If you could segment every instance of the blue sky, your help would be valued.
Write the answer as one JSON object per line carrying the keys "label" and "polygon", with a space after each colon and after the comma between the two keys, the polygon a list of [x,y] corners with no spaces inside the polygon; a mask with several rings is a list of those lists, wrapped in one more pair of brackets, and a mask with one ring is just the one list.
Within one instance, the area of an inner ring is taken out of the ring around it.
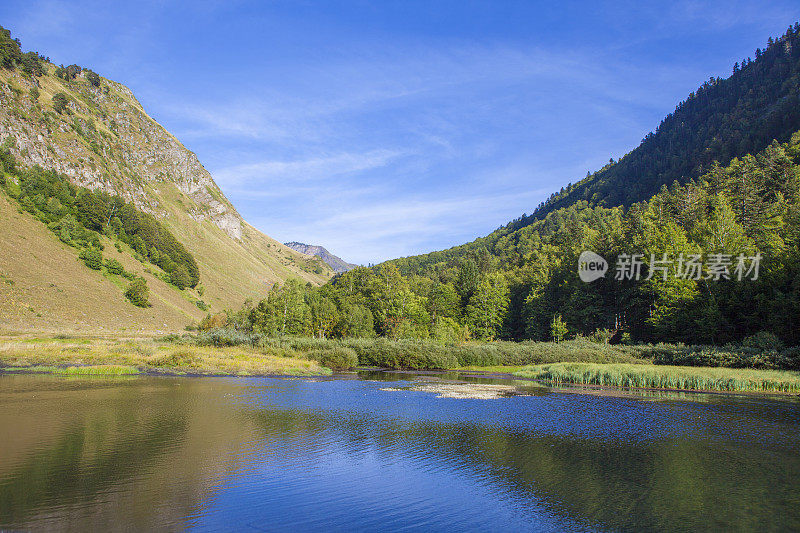
{"label": "blue sky", "polygon": [[744,2],[594,2],[409,1],[253,2],[235,1],[143,2],[5,0],[0,6],[0,23],[22,40],[24,49],[35,49],[58,63],[76,63],[130,86],[150,114],[194,151],[247,221],[276,239],[320,244],[349,261],[365,263],[440,249],[470,241],[535,208],[550,193],[634,148],[680,100],[711,76],[728,76],[732,66],[800,17],[800,6],[796,1]]}

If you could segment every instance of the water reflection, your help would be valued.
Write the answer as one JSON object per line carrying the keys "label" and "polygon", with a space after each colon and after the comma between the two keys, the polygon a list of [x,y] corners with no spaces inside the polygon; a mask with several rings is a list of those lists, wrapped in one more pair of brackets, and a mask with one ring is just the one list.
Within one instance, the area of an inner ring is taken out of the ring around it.
{"label": "water reflection", "polygon": [[782,530],[800,528],[800,431],[798,403],[716,396],[701,403],[678,400],[665,402],[534,391],[531,396],[503,397],[495,400],[451,399],[404,388],[410,385],[408,375],[392,375],[394,391],[385,391],[384,375],[370,374],[366,380],[195,379],[144,378],[132,380],[84,379],[70,381],[50,376],[0,376],[0,527],[43,529],[160,529],[193,528],[203,530],[346,530],[413,528],[429,530],[521,528],[543,530]]}

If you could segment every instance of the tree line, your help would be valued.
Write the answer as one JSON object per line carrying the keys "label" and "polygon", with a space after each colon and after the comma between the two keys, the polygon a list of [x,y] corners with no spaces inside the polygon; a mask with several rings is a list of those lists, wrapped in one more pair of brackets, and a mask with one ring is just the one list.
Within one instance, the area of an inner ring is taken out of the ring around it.
{"label": "tree line", "polygon": [[[308,335],[322,338],[372,336],[457,341],[467,339],[548,340],[578,335],[638,342],[676,342],[723,345],[767,332],[789,346],[800,342],[800,131],[787,143],[774,142],[757,154],[734,159],[728,166],[714,164],[706,173],[683,184],[675,182],[647,200],[628,207],[604,208],[580,200],[493,242],[470,243],[458,256],[441,253],[398,259],[369,268],[361,267],[336,276],[322,288],[294,281],[272,288],[264,300],[249,304],[227,318],[232,326],[271,335]],[[682,279],[675,275],[676,264],[669,267],[667,276],[657,275],[645,280],[614,279],[614,265],[623,254],[642,254],[642,278],[647,277],[652,257],[722,254],[726,257],[762,255],[758,279],[737,280],[731,264],[727,275],[715,280],[706,266],[700,279]],[[606,257],[612,271],[592,284],[578,278],[578,257],[587,249]]]}
{"label": "tree line", "polygon": [[19,68],[26,74],[32,76],[41,76],[45,74],[45,63],[50,60],[42,56],[36,52],[31,51],[27,52],[22,52],[19,39],[12,38],[9,30],[0,26],[0,67],[6,69],[14,69]]}
{"label": "tree line", "polygon": [[734,158],[758,152],[773,140],[785,143],[800,126],[800,23],[795,23],[781,36],[767,39],[766,48],[755,50],[755,59],[747,58],[734,64],[731,76],[725,79],[712,77],[676,106],[676,110],[664,118],[654,132],[648,133],[639,146],[617,161],[612,160],[598,171],[588,173],[585,179],[563,188],[537,207],[533,214],[523,216],[507,225],[501,232],[509,233],[546,216],[549,212],[572,205],[581,199],[592,206],[627,206],[646,199],[657,193],[662,185],[669,185],[675,180],[683,183],[702,174],[716,161],[726,164]]}

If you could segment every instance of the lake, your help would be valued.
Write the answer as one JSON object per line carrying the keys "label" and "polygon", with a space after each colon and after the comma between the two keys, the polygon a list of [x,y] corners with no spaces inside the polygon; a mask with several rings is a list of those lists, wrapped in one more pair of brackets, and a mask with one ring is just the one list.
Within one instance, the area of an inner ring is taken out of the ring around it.
{"label": "lake", "polygon": [[473,379],[468,383],[449,383],[431,375],[368,372],[329,379],[140,377],[124,378],[0,375],[0,528],[35,530],[363,531],[386,530],[686,531],[719,530],[800,530],[800,403],[794,399],[715,395],[660,395],[619,397],[564,392],[524,383]]}

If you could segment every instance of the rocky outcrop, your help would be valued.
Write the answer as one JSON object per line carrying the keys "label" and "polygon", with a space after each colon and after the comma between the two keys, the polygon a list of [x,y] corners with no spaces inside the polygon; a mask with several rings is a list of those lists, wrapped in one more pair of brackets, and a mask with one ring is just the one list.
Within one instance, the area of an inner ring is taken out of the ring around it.
{"label": "rocky outcrop", "polygon": [[325,248],[321,246],[311,245],[292,241],[283,244],[288,247],[303,254],[318,257],[332,268],[337,273],[343,273],[355,268],[359,265],[352,264],[345,261],[339,257],[331,253]]}
{"label": "rocky outcrop", "polygon": [[[19,162],[27,166],[37,165],[66,175],[76,184],[117,194],[158,217],[168,217],[169,211],[155,190],[161,183],[171,183],[191,201],[182,205],[193,219],[200,222],[208,219],[234,239],[242,238],[242,219],[218,187],[196,156],[147,114],[128,87],[103,78],[100,87],[93,87],[82,74],[69,83],[48,75],[33,81],[16,72],[4,71],[0,88],[0,142],[6,143]],[[51,103],[52,95],[62,91],[70,97],[68,112],[60,114],[53,111]],[[29,92],[35,87],[39,92],[38,98]]]}

